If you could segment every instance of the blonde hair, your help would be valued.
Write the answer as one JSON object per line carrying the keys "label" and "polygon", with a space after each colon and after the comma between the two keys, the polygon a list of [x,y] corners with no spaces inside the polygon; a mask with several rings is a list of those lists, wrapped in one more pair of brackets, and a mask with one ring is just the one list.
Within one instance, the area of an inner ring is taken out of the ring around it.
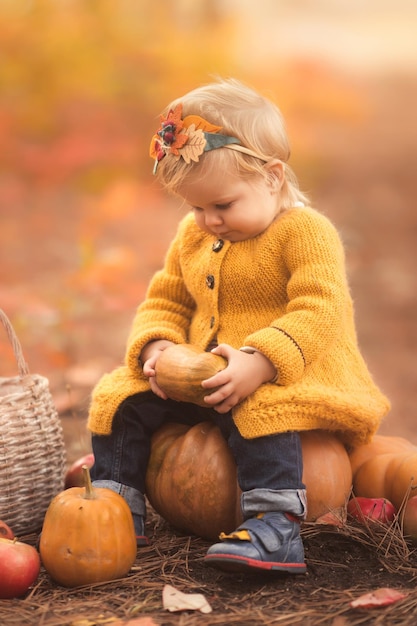
{"label": "blonde hair", "polygon": [[281,209],[289,208],[298,202],[308,203],[308,198],[299,190],[297,178],[288,163],[290,151],[284,120],[278,107],[272,102],[235,79],[221,79],[216,82],[197,88],[170,103],[163,112],[164,115],[181,103],[183,118],[189,115],[198,115],[213,124],[222,127],[221,133],[237,138],[244,147],[257,154],[258,158],[226,147],[214,149],[201,155],[199,161],[188,163],[172,154],[167,154],[158,164],[156,172],[157,177],[168,191],[176,193],[179,187],[183,185],[188,177],[197,173],[201,176],[205,175],[213,168],[219,168],[223,171],[235,171],[241,176],[248,178],[258,175],[268,177],[268,170],[264,165],[275,160],[282,161],[284,172],[284,180],[281,190]]}

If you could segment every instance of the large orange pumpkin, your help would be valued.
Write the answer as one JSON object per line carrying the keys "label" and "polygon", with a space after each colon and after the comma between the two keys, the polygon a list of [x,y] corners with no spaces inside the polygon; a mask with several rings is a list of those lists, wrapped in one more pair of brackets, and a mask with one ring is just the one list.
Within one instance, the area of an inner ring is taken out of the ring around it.
{"label": "large orange pumpkin", "polygon": [[[216,539],[221,531],[230,532],[241,523],[240,492],[237,482],[235,462],[229,449],[217,426],[210,422],[204,422],[191,427],[178,424],[167,424],[157,431],[153,437],[151,455],[146,478],[147,496],[154,509],[176,528],[211,540]],[[303,479],[307,488],[308,510],[307,519],[313,522],[329,512],[344,508],[351,491],[352,474],[348,455],[342,443],[332,434],[322,431],[301,432],[304,463]]]}
{"label": "large orange pumpkin", "polygon": [[372,458],[385,454],[395,454],[413,450],[415,447],[410,441],[402,437],[396,436],[387,436],[376,434],[368,444],[360,445],[353,448],[349,453],[353,476],[354,476],[362,464]]}
{"label": "large orange pumpkin", "polygon": [[87,584],[111,580],[125,576],[135,562],[137,547],[132,515],[126,502],[120,495],[106,488],[93,488],[87,467],[85,466],[86,487],[74,487],[61,492],[51,501],[45,516],[39,546],[41,558],[45,568],[53,580],[66,587],[74,587]]}
{"label": "large orange pumpkin", "polygon": [[376,435],[369,444],[354,449],[350,454],[353,473],[353,491],[356,497],[387,498],[398,510],[404,501],[415,495],[417,487],[417,447],[404,438]]}
{"label": "large orange pumpkin", "polygon": [[374,457],[365,462],[357,471],[353,483],[353,491],[356,496],[371,497],[382,497],[392,502],[398,510],[404,501],[415,495],[417,488],[417,452],[414,453],[385,454]]}
{"label": "large orange pumpkin", "polygon": [[225,368],[227,364],[227,360],[221,356],[205,351],[201,348],[190,344],[176,344],[165,349],[158,358],[155,368],[156,380],[157,384],[166,394],[170,398],[177,401],[191,402],[197,405],[207,407],[204,398],[216,389],[205,390],[201,385],[202,381],[209,378]]}

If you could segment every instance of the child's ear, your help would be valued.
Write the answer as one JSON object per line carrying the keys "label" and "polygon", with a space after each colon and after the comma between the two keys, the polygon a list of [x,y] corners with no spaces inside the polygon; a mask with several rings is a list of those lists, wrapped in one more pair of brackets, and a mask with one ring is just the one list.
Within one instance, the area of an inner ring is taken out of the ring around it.
{"label": "child's ear", "polygon": [[283,162],[277,159],[273,159],[264,165],[264,169],[266,174],[267,183],[272,187],[271,191],[276,192],[280,191],[284,181],[284,166]]}

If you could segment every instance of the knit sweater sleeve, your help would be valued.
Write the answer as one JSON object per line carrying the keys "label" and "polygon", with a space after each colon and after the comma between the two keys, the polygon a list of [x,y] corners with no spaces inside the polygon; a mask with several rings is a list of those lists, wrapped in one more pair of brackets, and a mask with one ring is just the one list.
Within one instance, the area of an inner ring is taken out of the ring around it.
{"label": "knit sweater sleeve", "polygon": [[287,287],[288,302],[284,315],[272,321],[269,327],[258,330],[246,338],[245,343],[264,353],[276,366],[278,373],[278,384],[287,385],[299,380],[303,375],[306,368],[328,351],[348,320],[347,313],[352,306],[346,279],[344,251],[337,231],[327,218],[312,210],[292,211],[282,217],[282,250],[289,277]]}
{"label": "knit sweater sleeve", "polygon": [[157,272],[151,280],[144,302],[138,307],[128,339],[125,360],[126,364],[133,370],[141,375],[138,358],[143,348],[148,342],[159,339],[164,339],[177,343],[187,342],[189,325],[195,306],[194,301],[187,290],[183,279],[180,258],[180,253],[184,234],[190,218],[186,217],[180,224],[177,235],[171,244],[167,253],[163,269]]}

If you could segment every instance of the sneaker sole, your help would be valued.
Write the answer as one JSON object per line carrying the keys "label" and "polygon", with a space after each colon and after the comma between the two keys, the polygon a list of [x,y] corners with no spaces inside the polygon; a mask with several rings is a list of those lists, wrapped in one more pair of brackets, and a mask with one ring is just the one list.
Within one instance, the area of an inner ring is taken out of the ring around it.
{"label": "sneaker sole", "polygon": [[223,554],[225,555],[208,555],[204,558],[204,562],[208,565],[227,571],[234,572],[247,572],[252,570],[263,571],[273,571],[294,574],[302,574],[306,572],[307,568],[305,563],[290,563],[268,562],[260,561],[253,559],[231,555]]}

